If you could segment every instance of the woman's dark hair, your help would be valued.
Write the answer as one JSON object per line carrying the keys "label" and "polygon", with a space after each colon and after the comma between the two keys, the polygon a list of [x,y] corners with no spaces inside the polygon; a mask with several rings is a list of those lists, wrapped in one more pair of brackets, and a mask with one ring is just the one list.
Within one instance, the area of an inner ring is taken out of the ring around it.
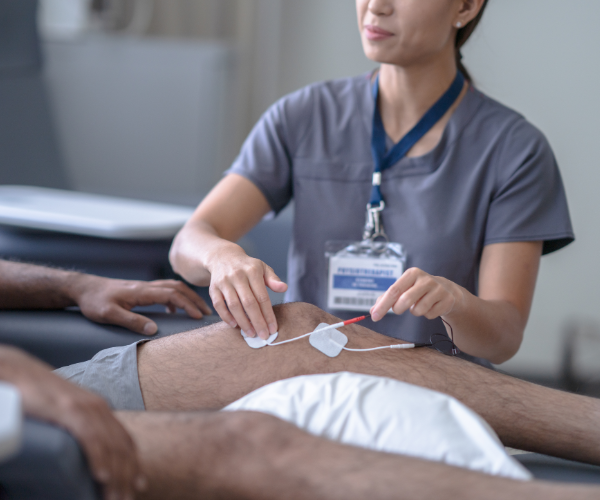
{"label": "woman's dark hair", "polygon": [[475,30],[481,19],[488,2],[488,0],[485,0],[477,16],[457,32],[455,43],[455,48],[457,67],[463,74],[468,81],[472,83],[472,78],[471,76],[462,62],[461,48],[467,41]]}

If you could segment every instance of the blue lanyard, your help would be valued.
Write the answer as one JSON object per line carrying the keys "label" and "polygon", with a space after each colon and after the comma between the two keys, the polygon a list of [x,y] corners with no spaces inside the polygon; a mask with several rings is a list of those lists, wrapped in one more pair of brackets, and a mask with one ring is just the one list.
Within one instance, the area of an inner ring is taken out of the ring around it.
{"label": "blue lanyard", "polygon": [[459,70],[454,80],[448,89],[411,130],[386,154],[386,134],[378,107],[379,83],[379,76],[378,74],[373,87],[374,108],[371,147],[375,166],[374,169],[372,190],[369,207],[379,206],[383,208],[383,200],[380,188],[381,180],[381,172],[391,167],[404,157],[413,146],[439,121],[455,102],[462,90],[464,83],[464,76]]}

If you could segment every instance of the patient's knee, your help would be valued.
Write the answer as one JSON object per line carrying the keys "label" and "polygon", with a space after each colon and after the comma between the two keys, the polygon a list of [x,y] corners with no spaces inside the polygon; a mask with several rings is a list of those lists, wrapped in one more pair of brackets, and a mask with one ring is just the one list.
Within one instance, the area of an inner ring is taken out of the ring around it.
{"label": "patient's knee", "polygon": [[282,304],[274,307],[274,311],[278,322],[280,333],[286,334],[288,332],[294,332],[297,336],[299,328],[308,332],[323,322],[332,323],[336,318],[318,307],[308,303],[300,302]]}

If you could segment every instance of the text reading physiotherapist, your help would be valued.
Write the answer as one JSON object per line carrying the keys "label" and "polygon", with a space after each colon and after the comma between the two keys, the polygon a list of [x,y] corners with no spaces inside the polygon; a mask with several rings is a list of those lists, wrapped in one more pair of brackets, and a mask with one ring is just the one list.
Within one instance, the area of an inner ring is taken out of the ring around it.
{"label": "text reading physiotherapist", "polygon": [[[543,135],[517,113],[483,95],[462,78],[459,49],[473,31],[485,6],[486,0],[356,0],[358,23],[366,56],[382,64],[378,73],[311,85],[280,100],[266,112],[250,134],[230,171],[205,199],[175,240],[170,254],[174,269],[192,283],[208,286],[215,309],[224,321],[264,338],[278,329],[266,288],[282,293],[287,287],[266,264],[248,256],[235,242],[272,210],[279,213],[291,199],[295,200],[294,232],[289,255],[287,301],[302,300],[327,308],[328,262],[323,248],[329,240],[362,240],[366,206],[377,190],[386,204],[380,215],[390,241],[403,244],[409,269],[382,295],[371,311],[378,331],[405,340],[427,342],[432,333],[444,330],[440,317],[452,325],[457,346],[467,353],[498,363],[511,358],[518,350],[529,313],[541,255],[559,249],[573,240],[565,193],[553,153]],[[372,183],[379,168],[380,184],[374,191]],[[332,311],[345,319],[357,313]],[[377,122],[383,131],[377,136]],[[385,313],[392,307],[396,315]]]}

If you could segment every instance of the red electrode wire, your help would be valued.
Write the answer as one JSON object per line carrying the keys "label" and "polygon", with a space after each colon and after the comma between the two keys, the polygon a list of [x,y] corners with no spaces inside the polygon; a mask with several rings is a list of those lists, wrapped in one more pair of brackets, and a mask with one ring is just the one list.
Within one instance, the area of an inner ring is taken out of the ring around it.
{"label": "red electrode wire", "polygon": [[358,317],[344,321],[343,324],[344,326],[355,323],[359,322],[371,316],[370,315],[369,313],[368,315],[366,315]]}

